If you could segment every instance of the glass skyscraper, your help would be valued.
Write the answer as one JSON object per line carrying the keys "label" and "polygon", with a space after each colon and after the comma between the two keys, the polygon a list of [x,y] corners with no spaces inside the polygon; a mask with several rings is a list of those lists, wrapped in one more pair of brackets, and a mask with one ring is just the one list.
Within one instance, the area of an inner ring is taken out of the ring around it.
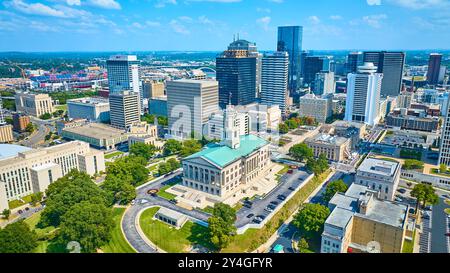
{"label": "glass skyscraper", "polygon": [[303,27],[299,26],[282,26],[278,28],[278,36],[277,51],[283,51],[288,52],[289,58],[289,65],[288,86],[291,96],[295,93],[300,86],[301,68],[302,39],[303,31]]}

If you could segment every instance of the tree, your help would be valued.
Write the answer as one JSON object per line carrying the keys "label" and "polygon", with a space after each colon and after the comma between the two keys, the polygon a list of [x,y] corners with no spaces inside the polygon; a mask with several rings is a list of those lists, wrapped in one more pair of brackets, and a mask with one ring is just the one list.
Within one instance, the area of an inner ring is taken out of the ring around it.
{"label": "tree", "polygon": [[33,251],[37,246],[37,236],[35,232],[30,230],[29,226],[22,220],[8,225],[5,228],[0,230],[0,253],[29,253]]}
{"label": "tree", "polygon": [[293,223],[300,231],[303,235],[310,238],[316,236],[320,234],[323,228],[323,226],[330,212],[328,208],[322,205],[318,204],[306,204],[303,209],[298,212],[294,218]]}
{"label": "tree", "polygon": [[302,144],[297,144],[291,147],[289,151],[290,155],[299,161],[303,161],[306,159],[312,158],[313,156],[313,150],[306,145],[305,143],[300,143]]}
{"label": "tree", "polygon": [[132,200],[136,198],[136,192],[135,188],[131,184],[131,177],[119,178],[113,175],[108,175],[105,181],[102,185],[102,187],[109,195],[111,199],[111,203],[116,203],[118,202],[122,204],[129,204]]}
{"label": "tree", "polygon": [[154,155],[156,151],[156,147],[153,145],[148,145],[144,143],[134,143],[136,144],[132,144],[130,148],[130,154],[135,156],[139,156],[144,158],[148,161]]}
{"label": "tree", "polygon": [[180,155],[183,157],[186,157],[198,152],[202,149],[202,146],[200,142],[194,139],[190,139],[192,140],[188,140],[184,141],[182,147]]}
{"label": "tree", "polygon": [[5,209],[2,211],[2,215],[4,219],[8,220],[11,214],[11,211],[9,209]]}
{"label": "tree", "polygon": [[42,192],[38,192],[31,195],[31,204],[34,206],[41,201],[43,197],[43,193]]}
{"label": "tree", "polygon": [[329,167],[328,160],[324,154],[320,154],[319,158],[316,160],[313,158],[309,158],[306,163],[306,167],[309,171],[314,173],[315,175],[319,175],[326,171]]}
{"label": "tree", "polygon": [[446,173],[447,171],[447,166],[444,164],[440,164],[439,168],[439,172],[442,173]]}
{"label": "tree", "polygon": [[181,165],[179,161],[174,158],[170,158],[167,162],[167,163],[170,167],[170,170],[173,171],[179,169]]}
{"label": "tree", "polygon": [[438,203],[439,202],[439,198],[437,194],[436,195],[435,190],[431,185],[421,183],[417,184],[416,184],[410,194],[411,196],[416,198],[416,212],[417,212],[420,205],[420,204],[424,207],[428,204],[434,205]]}
{"label": "tree", "polygon": [[294,119],[290,119],[285,122],[285,123],[288,127],[290,129],[294,129],[298,128],[300,124],[299,124],[295,118]]}
{"label": "tree", "polygon": [[47,197],[46,206],[41,215],[40,223],[43,227],[52,226],[58,227],[61,222],[61,217],[66,213],[71,210],[74,205],[84,201],[88,201],[94,204],[102,205],[106,205],[110,202],[107,197],[107,194],[92,181],[88,174],[74,170],[65,176],[50,184],[46,192]]}
{"label": "tree", "polygon": [[121,179],[130,179],[132,185],[136,186],[145,183],[148,179],[149,171],[146,167],[148,161],[141,157],[133,156],[129,156],[120,159],[109,165],[107,169],[107,176],[113,175]]}
{"label": "tree", "polygon": [[75,241],[80,243],[82,252],[91,253],[101,246],[109,242],[111,238],[111,231],[114,226],[114,223],[111,209],[106,207],[104,204],[97,204],[84,201],[74,205],[62,218],[60,228],[60,233],[58,239],[59,243],[66,244],[71,241]]}
{"label": "tree", "polygon": [[326,188],[325,191],[322,196],[324,201],[328,203],[335,194],[339,192],[344,193],[347,191],[348,187],[344,182],[343,180],[337,180],[329,183]]}
{"label": "tree", "polygon": [[163,154],[166,156],[178,153],[181,151],[182,147],[182,143],[178,141],[173,139],[168,139],[170,140],[167,140],[163,147]]}
{"label": "tree", "polygon": [[171,167],[167,162],[163,162],[158,165],[158,174],[161,176],[166,174],[170,172],[171,172]]}
{"label": "tree", "polygon": [[298,246],[300,253],[304,253],[305,251],[309,249],[309,245],[306,239],[304,238],[303,238],[299,240],[298,245]]}
{"label": "tree", "polygon": [[215,203],[213,211],[213,216],[208,219],[208,226],[210,238],[211,243],[218,249],[226,248],[232,240],[236,233],[236,228],[234,225],[236,218],[236,212],[233,208],[228,205],[221,203]]}
{"label": "tree", "polygon": [[279,128],[278,128],[280,133],[283,134],[287,134],[289,132],[289,128],[286,124],[282,123],[279,124]]}
{"label": "tree", "polygon": [[42,114],[39,118],[43,120],[47,120],[51,118],[52,118],[52,114],[50,113],[44,113],[46,114]]}
{"label": "tree", "polygon": [[25,127],[25,131],[29,133],[33,133],[35,129],[33,124],[31,122]]}
{"label": "tree", "polygon": [[402,167],[405,170],[412,170],[423,169],[424,166],[424,162],[418,160],[410,159],[406,159]]}

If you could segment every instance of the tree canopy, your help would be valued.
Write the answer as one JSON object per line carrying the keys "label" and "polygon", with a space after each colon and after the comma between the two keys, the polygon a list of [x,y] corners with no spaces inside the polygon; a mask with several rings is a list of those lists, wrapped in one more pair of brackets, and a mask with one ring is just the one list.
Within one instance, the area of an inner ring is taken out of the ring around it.
{"label": "tree canopy", "polygon": [[23,220],[7,225],[4,229],[0,229],[0,253],[31,253],[37,246],[37,236],[35,232],[31,230],[27,224]]}
{"label": "tree canopy", "polygon": [[344,182],[343,180],[337,180],[329,183],[326,188],[324,193],[323,194],[323,200],[328,203],[335,194],[339,192],[344,193],[347,191],[348,187]]}
{"label": "tree canopy", "polygon": [[213,216],[208,219],[208,226],[211,243],[218,249],[226,248],[232,240],[236,233],[236,228],[234,225],[236,218],[236,212],[233,208],[228,205],[221,203],[215,203],[213,211]]}
{"label": "tree canopy", "polygon": [[135,188],[131,185],[131,181],[130,176],[120,178],[112,175],[107,176],[107,177],[102,185],[102,187],[108,194],[113,203],[127,204],[131,202],[132,200],[136,198],[136,192]]}
{"label": "tree canopy", "polygon": [[422,204],[422,206],[426,206],[428,204],[434,205],[438,203],[439,202],[439,198],[437,194],[435,193],[435,189],[430,185],[420,183],[415,185],[411,192],[411,196],[416,198],[417,202],[416,208],[416,212],[419,205]]}
{"label": "tree canopy", "polygon": [[140,185],[144,183],[148,180],[149,170],[146,168],[147,162],[144,158],[135,156],[130,156],[122,158],[116,160],[113,164],[108,165],[107,170],[107,177],[112,175],[122,179],[131,181],[131,184],[134,186]]}
{"label": "tree canopy", "polygon": [[144,158],[148,161],[155,153],[157,149],[156,148],[154,145],[148,145],[144,143],[134,143],[136,144],[132,144],[129,150],[130,154],[136,156]]}
{"label": "tree canopy", "polygon": [[330,213],[329,209],[323,205],[317,204],[305,204],[305,206],[296,214],[294,218],[293,223],[300,231],[304,235],[310,237],[319,233],[321,233],[324,224],[326,220]]}
{"label": "tree canopy", "polygon": [[300,143],[302,144],[297,144],[292,146],[289,150],[290,155],[294,158],[299,161],[303,161],[313,157],[313,150],[306,145],[305,143]]}
{"label": "tree canopy", "polygon": [[166,156],[178,153],[181,151],[182,147],[182,143],[178,141],[173,139],[170,139],[166,141],[163,148],[163,154]]}
{"label": "tree canopy", "polygon": [[328,160],[324,154],[320,154],[319,158],[318,159],[310,158],[307,160],[306,167],[309,171],[313,172],[315,175],[319,175],[326,171],[329,167]]}
{"label": "tree canopy", "polygon": [[180,153],[182,157],[186,157],[198,152],[202,149],[202,145],[201,144],[198,140],[192,139],[191,139],[183,142],[181,150],[181,153]]}

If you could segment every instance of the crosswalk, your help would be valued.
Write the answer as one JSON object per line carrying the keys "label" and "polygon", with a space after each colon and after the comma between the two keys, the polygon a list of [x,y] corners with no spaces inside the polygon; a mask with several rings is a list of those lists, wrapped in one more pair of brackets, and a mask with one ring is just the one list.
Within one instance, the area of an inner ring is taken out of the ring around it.
{"label": "crosswalk", "polygon": [[422,253],[430,253],[431,251],[431,233],[432,221],[430,216],[430,219],[428,219],[422,218],[422,224],[423,226],[422,231],[423,231],[421,235],[420,236],[419,247],[420,245],[419,252]]}

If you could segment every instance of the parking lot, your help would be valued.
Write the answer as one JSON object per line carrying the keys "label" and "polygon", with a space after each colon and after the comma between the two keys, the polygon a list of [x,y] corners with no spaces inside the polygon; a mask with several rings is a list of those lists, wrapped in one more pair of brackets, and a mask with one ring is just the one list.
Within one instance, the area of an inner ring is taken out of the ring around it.
{"label": "parking lot", "polygon": [[251,206],[245,206],[237,212],[237,216],[236,227],[239,228],[251,223],[257,223],[272,214],[272,212],[268,211],[267,208],[269,206],[277,207],[284,199],[279,197],[283,196],[285,200],[290,197],[293,193],[295,189],[299,187],[305,180],[309,175],[302,167],[300,170],[298,169],[293,170],[291,174],[286,174],[281,178],[279,183],[276,188],[269,193],[263,198],[256,198],[251,201]]}

